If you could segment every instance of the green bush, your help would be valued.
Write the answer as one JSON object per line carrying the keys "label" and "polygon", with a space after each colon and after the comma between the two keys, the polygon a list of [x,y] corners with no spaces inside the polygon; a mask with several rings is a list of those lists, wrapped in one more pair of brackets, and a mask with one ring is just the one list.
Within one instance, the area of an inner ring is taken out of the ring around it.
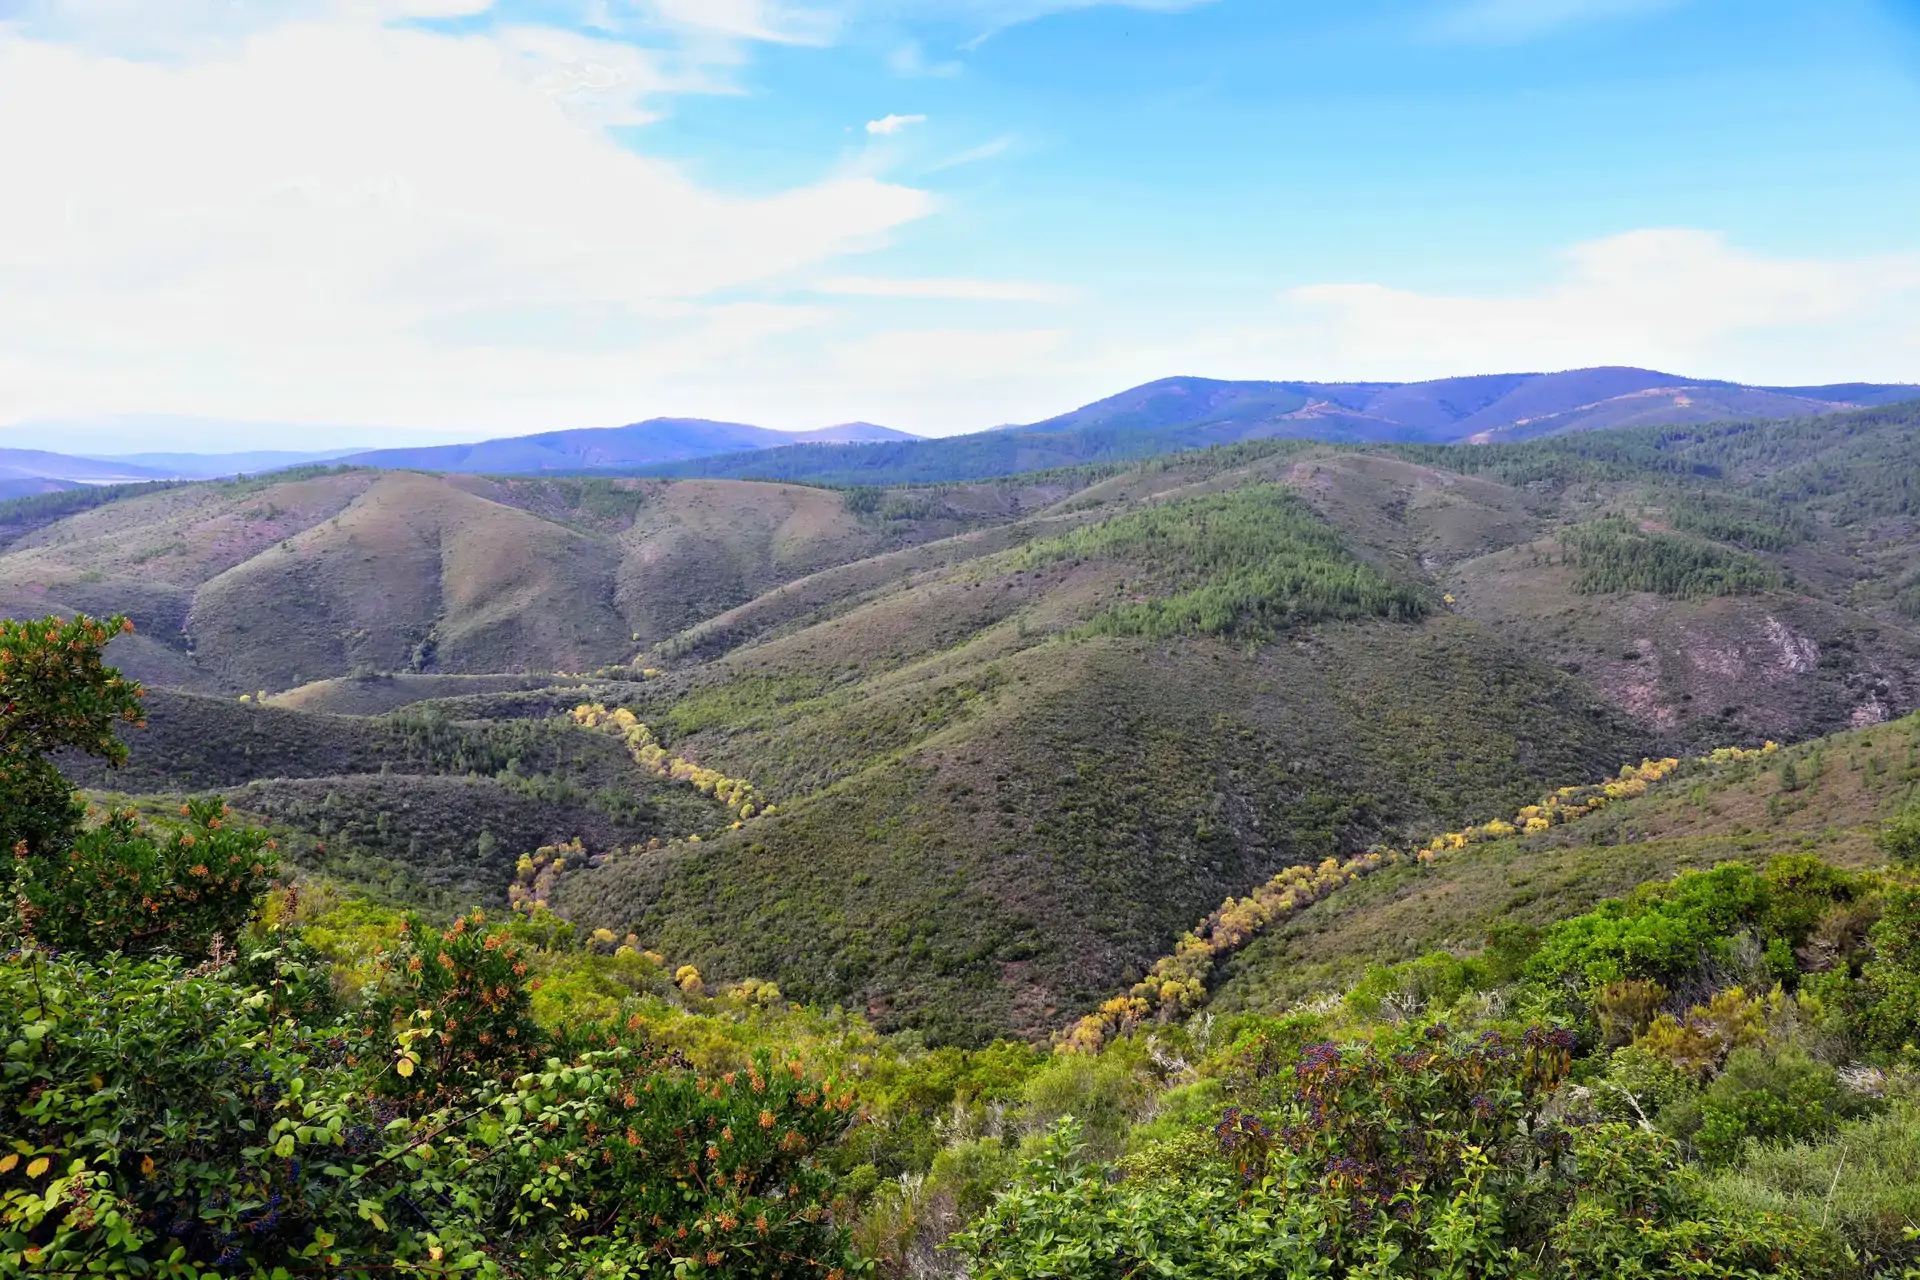
{"label": "green bush", "polygon": [[1920,802],[1907,806],[1883,827],[1876,837],[1876,843],[1896,865],[1908,867],[1920,866]]}
{"label": "green bush", "polygon": [[216,938],[234,939],[252,916],[278,870],[278,856],[265,832],[232,824],[229,808],[219,799],[195,799],[182,806],[183,823],[166,832],[144,825],[132,808],[113,812],[103,825],[73,835],[63,850],[31,856],[16,852],[15,895],[20,927],[45,945],[97,955],[116,950],[130,954],[167,953],[195,957],[206,954]]}
{"label": "green bush", "polygon": [[1867,934],[1874,956],[1862,966],[1863,1005],[1859,1017],[1861,1037],[1867,1044],[1882,1051],[1914,1054],[1920,1038],[1920,889],[1893,889],[1886,894],[1881,918]]}
{"label": "green bush", "polygon": [[1713,1177],[1707,1187],[1715,1199],[1742,1212],[1761,1212],[1797,1219],[1808,1227],[1827,1228],[1857,1254],[1856,1274],[1901,1276],[1895,1268],[1920,1266],[1920,1238],[1913,1234],[1912,1225],[1920,1222],[1920,1106],[1906,1099],[1878,1116],[1843,1124],[1818,1142],[1748,1147],[1739,1163]]}
{"label": "green bush", "polygon": [[1671,1140],[1633,1125],[1600,1123],[1560,1130],[1543,1113],[1567,1065],[1565,1039],[1537,1030],[1511,1046],[1496,1034],[1465,1039],[1434,1026],[1379,1033],[1371,1044],[1310,1046],[1297,1066],[1291,1099],[1271,1116],[1228,1109],[1215,1131],[1235,1173],[1189,1160],[1182,1178],[1114,1177],[1085,1159],[1076,1122],[1062,1119],[1034,1160],[980,1221],[950,1242],[966,1256],[977,1280],[1149,1275],[1178,1278],[1349,1276],[1420,1278],[1510,1276],[1817,1276],[1831,1274],[1836,1259],[1814,1228],[1786,1216],[1730,1211],[1705,1196]]}
{"label": "green bush", "polygon": [[[101,622],[80,614],[71,619],[0,620],[0,851],[28,857],[58,852],[78,830],[85,811],[47,757],[63,749],[102,757],[112,766],[125,762],[128,748],[113,734],[116,722],[143,725],[142,689],[103,664],[104,648],[115,635],[132,631],[132,623],[119,615]],[[0,863],[0,877],[9,874]]]}
{"label": "green bush", "polygon": [[1843,1088],[1835,1071],[1791,1045],[1769,1052],[1754,1048],[1735,1049],[1728,1057],[1721,1074],[1707,1087],[1699,1106],[1700,1125],[1694,1140],[1704,1162],[1721,1167],[1737,1160],[1749,1141],[1768,1143],[1803,1141],[1827,1132],[1848,1115],[1860,1111],[1859,1101]]}
{"label": "green bush", "polygon": [[1688,872],[1672,881],[1642,886],[1626,898],[1606,902],[1593,911],[1552,926],[1524,969],[1529,979],[1548,988],[1569,985],[1594,994],[1607,984],[1627,980],[1655,981],[1671,987],[1705,958],[1725,954],[1732,935],[1741,927],[1755,925],[1765,918],[1772,901],[1769,884],[1761,874],[1745,864],[1730,863],[1706,872]]}

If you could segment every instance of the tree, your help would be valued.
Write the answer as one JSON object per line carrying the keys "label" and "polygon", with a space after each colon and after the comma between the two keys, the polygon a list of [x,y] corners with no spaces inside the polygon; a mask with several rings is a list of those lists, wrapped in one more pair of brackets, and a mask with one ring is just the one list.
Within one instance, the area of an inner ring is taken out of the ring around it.
{"label": "tree", "polygon": [[78,614],[73,619],[0,620],[0,849],[38,855],[63,848],[79,830],[85,810],[47,756],[66,749],[103,757],[116,766],[124,762],[128,748],[113,734],[116,722],[144,727],[143,690],[103,663],[103,650],[114,635],[133,632],[133,623],[120,615],[102,621]]}

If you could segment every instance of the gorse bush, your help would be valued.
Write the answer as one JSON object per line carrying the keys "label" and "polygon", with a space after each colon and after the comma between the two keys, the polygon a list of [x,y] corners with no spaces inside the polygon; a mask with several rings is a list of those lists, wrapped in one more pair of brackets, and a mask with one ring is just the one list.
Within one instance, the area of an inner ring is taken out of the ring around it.
{"label": "gorse bush", "polygon": [[1030,545],[1016,559],[1028,567],[1079,558],[1115,558],[1137,563],[1167,583],[1171,595],[1116,606],[1090,624],[1096,633],[1156,637],[1193,633],[1229,636],[1262,636],[1287,627],[1328,620],[1374,617],[1417,621],[1430,607],[1420,593],[1354,558],[1340,538],[1304,501],[1280,486],[1256,485],[1223,494],[1173,500]]}

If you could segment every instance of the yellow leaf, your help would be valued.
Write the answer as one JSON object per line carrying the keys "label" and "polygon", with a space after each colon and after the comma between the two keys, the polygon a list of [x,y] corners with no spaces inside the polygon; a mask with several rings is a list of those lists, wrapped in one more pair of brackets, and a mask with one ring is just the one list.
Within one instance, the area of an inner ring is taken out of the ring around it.
{"label": "yellow leaf", "polygon": [[155,1170],[155,1165],[151,1155],[143,1157],[141,1163],[141,1171],[144,1176],[151,1176]]}
{"label": "yellow leaf", "polygon": [[50,1161],[48,1157],[42,1156],[29,1163],[26,1172],[28,1177],[37,1178],[43,1175],[49,1167]]}
{"label": "yellow leaf", "polygon": [[15,1153],[10,1153],[0,1159],[0,1173],[10,1172],[19,1163],[19,1155]]}
{"label": "yellow leaf", "polygon": [[403,1057],[396,1062],[396,1070],[401,1077],[410,1077],[414,1071],[414,1062],[412,1058]]}

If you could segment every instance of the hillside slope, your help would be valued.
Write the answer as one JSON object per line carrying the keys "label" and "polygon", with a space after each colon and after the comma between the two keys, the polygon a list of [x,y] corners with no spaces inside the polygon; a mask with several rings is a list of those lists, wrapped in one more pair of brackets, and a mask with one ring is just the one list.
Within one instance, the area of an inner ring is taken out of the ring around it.
{"label": "hillside slope", "polygon": [[1920,715],[1901,720],[1815,739],[1755,762],[1684,771],[1643,798],[1629,800],[1543,835],[1491,841],[1449,855],[1432,865],[1395,867],[1340,890],[1255,940],[1224,966],[1210,1007],[1223,1014],[1249,1009],[1269,1010],[1345,988],[1370,964],[1399,962],[1435,949],[1475,952],[1496,925],[1545,925],[1625,893],[1640,883],[1734,859],[1760,865],[1773,855],[1810,851],[1839,866],[1872,866],[1885,861],[1872,836],[1887,819],[1920,796]]}
{"label": "hillside slope", "polygon": [[1002,485],[983,495],[960,489],[861,511],[843,495],[815,488],[720,481],[503,480],[335,467],[241,482],[194,484],[142,492],[26,527],[0,554],[0,612],[13,617],[77,611],[131,615],[140,633],[116,642],[114,660],[149,683],[210,691],[271,692],[359,672],[489,673],[591,669],[630,658],[635,650],[795,578],[896,548],[1000,522],[1065,491],[1056,483]]}

